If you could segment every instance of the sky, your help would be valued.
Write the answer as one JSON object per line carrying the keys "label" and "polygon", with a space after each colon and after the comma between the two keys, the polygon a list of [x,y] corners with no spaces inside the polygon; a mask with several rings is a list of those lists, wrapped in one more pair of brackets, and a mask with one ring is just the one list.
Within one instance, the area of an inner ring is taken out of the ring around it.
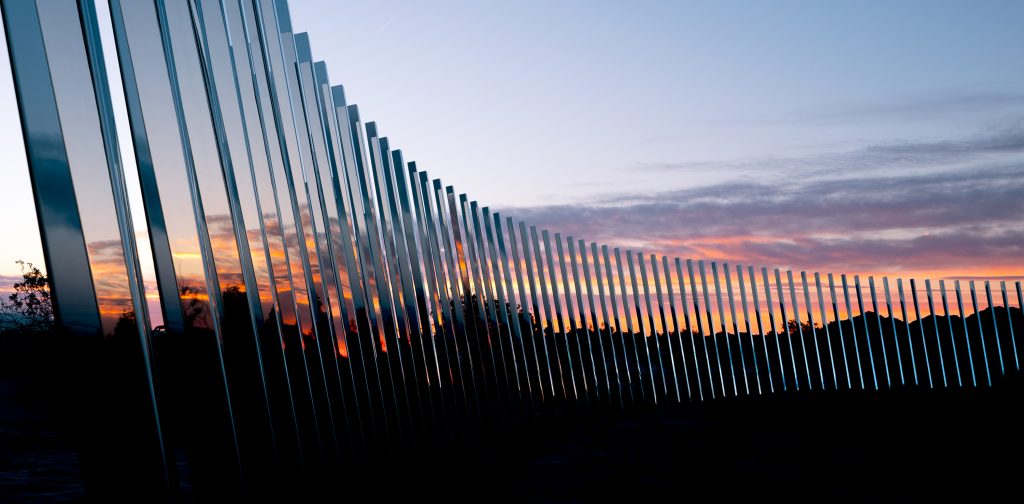
{"label": "sky", "polygon": [[[1024,71],[1024,3],[1018,1],[780,2],[601,2],[595,1],[439,2],[291,0],[293,29],[309,32],[315,58],[326,60],[332,82],[345,84],[347,97],[420,167],[494,209],[576,237],[670,254],[811,270],[902,275],[1024,277]],[[0,67],[0,201],[25,210],[0,223],[0,281],[17,273],[16,258],[41,262],[8,63],[3,56]]]}

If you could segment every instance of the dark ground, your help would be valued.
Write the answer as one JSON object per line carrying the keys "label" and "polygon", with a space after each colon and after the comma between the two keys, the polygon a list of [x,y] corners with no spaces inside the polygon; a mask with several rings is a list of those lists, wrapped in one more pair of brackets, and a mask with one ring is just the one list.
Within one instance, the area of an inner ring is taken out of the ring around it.
{"label": "dark ground", "polygon": [[[992,390],[899,392],[720,401],[668,411],[621,414],[592,412],[495,430],[443,449],[398,458],[383,466],[361,467],[340,484],[353,487],[341,495],[366,494],[376,499],[431,497],[447,501],[593,501],[623,495],[633,500],[650,497],[698,501],[784,498],[789,501],[895,502],[966,501],[1019,500],[1022,447],[1019,383],[1005,383]],[[26,399],[19,383],[0,379],[0,502],[58,502],[80,500],[81,491],[72,444],[47,417],[52,412]]]}
{"label": "dark ground", "polygon": [[478,500],[472,495],[488,495],[500,500],[533,502],[595,501],[618,495],[701,501],[783,499],[788,501],[853,502],[991,501],[1020,499],[1022,470],[1021,397],[1019,384],[1005,384],[994,390],[851,394],[836,396],[721,401],[679,411],[611,416],[593,421],[567,419],[518,429],[461,448],[443,456],[414,463],[422,468],[403,488],[429,489],[428,493],[457,500]]}
{"label": "dark ground", "polygon": [[55,412],[44,403],[32,399],[37,389],[32,381],[24,378],[0,377],[0,502],[67,502],[81,497],[83,490],[77,469],[78,457],[72,442],[58,424]]}

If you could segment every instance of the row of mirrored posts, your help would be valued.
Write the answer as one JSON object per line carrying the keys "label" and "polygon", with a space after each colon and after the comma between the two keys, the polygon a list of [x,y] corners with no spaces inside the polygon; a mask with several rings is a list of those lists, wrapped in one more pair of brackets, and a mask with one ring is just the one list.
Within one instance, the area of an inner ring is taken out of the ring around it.
{"label": "row of mirrored posts", "polygon": [[[306,34],[293,34],[284,0],[111,0],[108,7],[89,0],[3,1],[3,15],[56,315],[71,356],[62,361],[74,386],[83,471],[89,491],[97,496],[142,495],[171,500],[186,490],[209,500],[326,491],[349,463],[384,460],[423,442],[443,442],[479,425],[550,414],[573,414],[792,392],[989,386],[1020,367],[1015,333],[1021,332],[1021,284],[922,283],[813,275],[648,255],[551,233],[484,208],[406,161],[328,78],[325,64],[313,61]],[[139,247],[128,206],[125,170],[138,170],[150,247]],[[158,292],[145,288],[139,254],[153,256]],[[158,298],[160,314],[151,313],[146,300]]]}

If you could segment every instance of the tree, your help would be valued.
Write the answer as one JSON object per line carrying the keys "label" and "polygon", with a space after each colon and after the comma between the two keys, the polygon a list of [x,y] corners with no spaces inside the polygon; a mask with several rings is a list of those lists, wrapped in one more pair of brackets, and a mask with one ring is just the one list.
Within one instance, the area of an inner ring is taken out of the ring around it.
{"label": "tree", "polygon": [[51,331],[53,327],[53,308],[47,275],[43,273],[31,263],[20,260],[16,262],[21,268],[23,280],[13,285],[14,292],[0,301],[0,330],[12,332],[31,333],[45,333]]}
{"label": "tree", "polygon": [[[787,331],[791,334],[797,335],[798,334],[810,332],[812,328],[810,322],[802,322],[798,324],[795,319],[789,319],[787,322]],[[818,324],[814,327],[820,327]]]}

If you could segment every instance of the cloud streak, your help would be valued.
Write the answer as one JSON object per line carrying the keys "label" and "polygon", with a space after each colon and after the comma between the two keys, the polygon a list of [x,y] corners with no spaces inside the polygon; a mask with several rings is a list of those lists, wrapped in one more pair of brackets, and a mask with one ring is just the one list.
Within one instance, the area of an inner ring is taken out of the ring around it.
{"label": "cloud streak", "polygon": [[813,120],[828,120],[845,121],[862,119],[913,120],[940,118],[955,114],[983,112],[1003,109],[1024,107],[1024,93],[992,92],[951,92],[929,97],[903,99],[897,102],[869,105],[836,105],[801,114],[801,116]]}
{"label": "cloud streak", "polygon": [[846,175],[852,171],[874,171],[878,176],[901,175],[914,171],[956,168],[966,163],[983,163],[992,164],[993,158],[1002,158],[1019,166],[1024,159],[1024,118],[1018,118],[965,138],[925,141],[894,141],[869,145],[846,151],[794,157],[778,157],[728,161],[698,162],[642,162],[633,166],[636,171],[649,171],[694,173],[725,170],[744,175],[756,175],[758,179],[796,177],[832,178]]}

